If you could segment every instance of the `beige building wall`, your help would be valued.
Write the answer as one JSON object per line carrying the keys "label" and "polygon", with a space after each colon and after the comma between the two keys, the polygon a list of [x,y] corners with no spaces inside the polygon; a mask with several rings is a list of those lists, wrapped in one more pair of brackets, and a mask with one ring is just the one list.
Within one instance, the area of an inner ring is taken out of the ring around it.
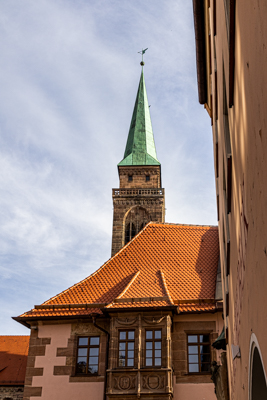
{"label": "beige building wall", "polygon": [[[211,52],[211,62],[212,124],[214,147],[214,161],[218,210],[220,246],[223,286],[225,326],[227,331],[228,341],[227,349],[229,373],[230,398],[239,400],[265,398],[264,385],[258,395],[253,388],[251,374],[252,364],[251,349],[258,348],[263,368],[263,379],[266,379],[267,363],[267,343],[266,339],[267,317],[266,301],[267,297],[267,184],[267,120],[266,116],[267,104],[267,23],[267,2],[263,0],[219,0],[204,1],[209,17],[205,27],[205,33],[210,39],[210,48],[205,50]],[[232,345],[239,347],[241,356],[233,359]]]}

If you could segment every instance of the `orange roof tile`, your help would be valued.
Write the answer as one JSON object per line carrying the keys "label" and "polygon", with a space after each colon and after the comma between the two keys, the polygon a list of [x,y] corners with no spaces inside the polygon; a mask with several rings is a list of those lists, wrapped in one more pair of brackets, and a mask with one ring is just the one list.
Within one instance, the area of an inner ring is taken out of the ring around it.
{"label": "orange roof tile", "polygon": [[[93,274],[32,310],[21,315],[17,320],[25,320],[35,317],[41,317],[87,315],[94,313],[101,313],[100,309],[148,307],[168,307],[179,303],[180,312],[208,311],[216,309],[214,300],[219,253],[218,234],[218,228],[213,226],[201,226],[170,224],[149,223],[143,230]],[[197,300],[197,302],[186,305],[187,300]],[[200,301],[211,298],[210,303]]]}
{"label": "orange roof tile", "polygon": [[0,385],[24,385],[24,381],[25,377],[27,360],[29,345],[29,336],[0,336]]}

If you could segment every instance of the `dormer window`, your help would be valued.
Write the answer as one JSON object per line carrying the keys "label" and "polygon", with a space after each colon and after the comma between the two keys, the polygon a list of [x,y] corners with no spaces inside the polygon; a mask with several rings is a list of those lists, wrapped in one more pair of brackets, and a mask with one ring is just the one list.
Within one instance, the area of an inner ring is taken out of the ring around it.
{"label": "dormer window", "polygon": [[128,182],[132,182],[133,180],[133,176],[132,175],[128,175]]}
{"label": "dormer window", "polygon": [[146,175],[146,182],[150,181],[150,175]]}

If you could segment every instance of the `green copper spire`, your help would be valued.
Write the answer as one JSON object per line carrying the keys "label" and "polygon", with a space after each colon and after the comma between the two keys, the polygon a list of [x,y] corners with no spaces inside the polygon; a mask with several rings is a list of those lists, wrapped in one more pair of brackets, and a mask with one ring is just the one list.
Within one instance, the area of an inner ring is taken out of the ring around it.
{"label": "green copper spire", "polygon": [[146,90],[143,69],[142,70],[138,90],[133,113],[123,160],[117,166],[142,165],[161,165],[157,158],[151,122]]}

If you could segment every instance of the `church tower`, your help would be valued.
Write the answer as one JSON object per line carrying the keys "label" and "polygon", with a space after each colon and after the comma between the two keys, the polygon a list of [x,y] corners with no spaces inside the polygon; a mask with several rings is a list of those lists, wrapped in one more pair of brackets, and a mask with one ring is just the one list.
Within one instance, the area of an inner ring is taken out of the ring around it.
{"label": "church tower", "polygon": [[157,158],[151,122],[144,77],[143,68],[142,69],[140,80],[126,146],[123,160],[118,165],[118,169],[120,184],[119,189],[113,189],[113,225],[112,248],[112,256],[115,254],[126,244],[150,221],[157,222],[164,222],[165,218],[165,199],[164,190],[161,186],[161,165]]}

